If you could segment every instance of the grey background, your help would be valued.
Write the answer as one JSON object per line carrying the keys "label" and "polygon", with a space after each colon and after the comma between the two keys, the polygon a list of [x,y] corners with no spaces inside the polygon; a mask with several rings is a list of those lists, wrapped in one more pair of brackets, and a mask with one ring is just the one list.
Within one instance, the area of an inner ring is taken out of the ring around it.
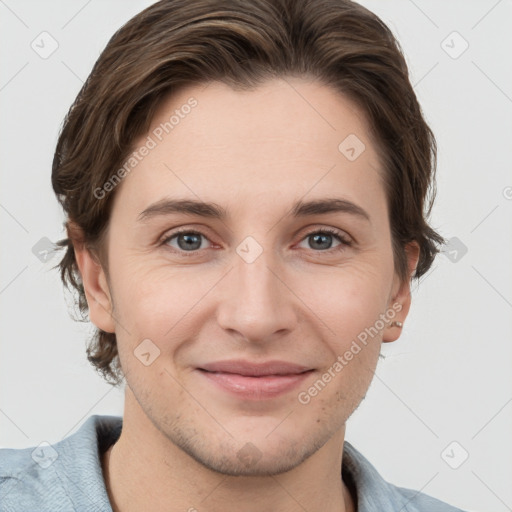
{"label": "grey background", "polygon": [[[512,189],[511,156],[512,128],[511,1],[367,0],[360,2],[381,16],[397,36],[405,52],[417,95],[439,143],[438,196],[431,223],[451,242],[413,293],[412,308],[399,341],[383,346],[384,355],[366,399],[349,421],[346,438],[365,454],[386,479],[400,486],[416,488],[467,510],[512,511],[512,374],[510,370],[512,351]],[[31,250],[45,237],[54,242],[62,237],[64,219],[50,186],[51,162],[61,122],[103,47],[115,30],[152,1],[28,1],[0,0],[0,105],[2,116],[0,127],[1,168],[0,207],[1,244],[0,259],[0,447],[23,447],[55,442],[75,431],[91,414],[122,414],[123,392],[104,384],[86,361],[84,347],[92,326],[73,322],[68,313],[69,304],[56,271],[57,256],[42,262]],[[46,52],[55,44],[40,32],[47,31],[59,46],[54,53],[44,59],[30,46],[45,37]]]}

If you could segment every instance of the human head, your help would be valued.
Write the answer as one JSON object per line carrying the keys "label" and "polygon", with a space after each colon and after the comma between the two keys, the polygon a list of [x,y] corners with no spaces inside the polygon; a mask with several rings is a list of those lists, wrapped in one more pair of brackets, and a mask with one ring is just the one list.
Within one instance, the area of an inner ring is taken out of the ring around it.
{"label": "human head", "polygon": [[[396,39],[377,16],[355,3],[341,0],[186,1],[160,1],[134,17],[112,37],[68,113],[55,152],[52,177],[53,187],[68,217],[68,237],[59,243],[66,250],[60,265],[62,279],[77,291],[80,310],[87,312],[87,303],[77,266],[73,243],[81,241],[97,253],[107,272],[104,236],[108,227],[113,202],[119,187],[107,191],[104,187],[134,149],[133,142],[148,131],[152,120],[163,100],[189,85],[218,81],[240,90],[251,90],[275,77],[308,77],[330,86],[355,103],[365,115],[383,164],[396,274],[403,280],[409,280],[405,246],[413,240],[419,244],[420,254],[414,277],[418,279],[429,270],[442,238],[426,223],[431,206],[426,197],[434,198],[435,140],[423,117],[408,76],[406,64]],[[117,364],[116,334],[98,330],[88,351],[91,362],[112,382],[120,382],[122,375]]]}

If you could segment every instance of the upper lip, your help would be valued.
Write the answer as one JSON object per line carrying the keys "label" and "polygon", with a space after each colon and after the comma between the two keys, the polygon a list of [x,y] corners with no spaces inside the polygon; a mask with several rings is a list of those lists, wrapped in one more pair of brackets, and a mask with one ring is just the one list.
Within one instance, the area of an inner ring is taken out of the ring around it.
{"label": "upper lip", "polygon": [[258,376],[281,375],[299,374],[310,370],[312,368],[284,361],[277,360],[264,362],[254,362],[242,360],[227,360],[204,364],[198,369],[210,372],[216,372],[231,373],[246,376]]}

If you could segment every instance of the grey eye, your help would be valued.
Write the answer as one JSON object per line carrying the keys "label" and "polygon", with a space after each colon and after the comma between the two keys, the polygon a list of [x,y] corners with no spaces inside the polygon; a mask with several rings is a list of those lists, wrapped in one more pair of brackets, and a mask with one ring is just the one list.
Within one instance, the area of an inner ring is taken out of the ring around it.
{"label": "grey eye", "polygon": [[[203,235],[199,233],[193,232],[182,232],[171,236],[166,242],[168,244],[175,248],[185,251],[192,251],[197,250],[201,248],[202,240]],[[178,247],[172,245],[172,240],[176,239]]]}
{"label": "grey eye", "polygon": [[311,241],[309,246],[314,249],[319,249],[323,250],[331,248],[332,244],[333,235],[324,233],[316,233],[318,234],[313,234],[306,237]]}

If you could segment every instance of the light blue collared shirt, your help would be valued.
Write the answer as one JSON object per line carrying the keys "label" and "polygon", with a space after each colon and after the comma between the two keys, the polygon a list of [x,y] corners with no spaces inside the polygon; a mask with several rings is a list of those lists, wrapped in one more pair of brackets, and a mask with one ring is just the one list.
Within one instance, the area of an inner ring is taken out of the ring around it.
{"label": "light blue collared shirt", "polygon": [[[93,415],[73,434],[53,445],[43,444],[33,448],[0,450],[0,512],[112,512],[103,477],[100,455],[119,438],[122,426],[122,417]],[[343,455],[342,476],[357,498],[357,512],[463,512],[458,509],[422,493],[413,490],[397,487],[385,481],[371,464],[349,443],[345,441]]]}

